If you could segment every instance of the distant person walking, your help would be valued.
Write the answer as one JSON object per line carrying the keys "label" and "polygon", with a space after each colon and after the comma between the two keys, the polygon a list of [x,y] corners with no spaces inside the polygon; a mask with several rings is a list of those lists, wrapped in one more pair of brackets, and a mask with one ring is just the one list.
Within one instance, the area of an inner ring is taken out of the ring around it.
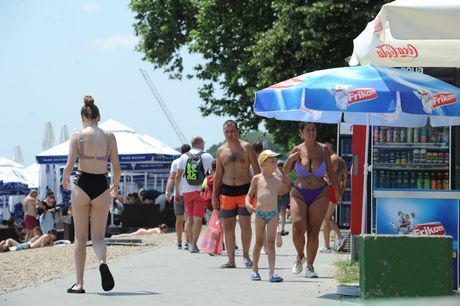
{"label": "distant person walking", "polygon": [[200,196],[201,186],[207,174],[211,172],[213,157],[208,153],[204,152],[205,143],[202,137],[198,136],[194,136],[191,141],[192,147],[190,151],[181,155],[178,165],[175,182],[175,200],[180,203],[183,200],[185,207],[185,212],[187,216],[186,221],[186,226],[187,236],[191,237],[190,244],[187,249],[192,253],[199,253],[197,243],[202,227],[202,221],[205,211],[206,201]]}
{"label": "distant person walking", "polygon": [[232,120],[228,120],[223,124],[223,129],[226,141],[217,151],[216,156],[216,168],[212,204],[214,209],[220,209],[220,215],[223,220],[224,230],[225,244],[228,257],[228,262],[220,266],[223,268],[236,268],[235,259],[235,236],[236,216],[239,215],[239,223],[241,230],[241,238],[243,246],[243,259],[246,267],[251,268],[253,264],[249,254],[249,250],[252,236],[251,221],[250,215],[246,207],[245,200],[246,195],[249,189],[252,178],[250,166],[254,175],[260,173],[260,169],[255,152],[251,144],[244,141],[239,140],[239,132],[237,123]]}
{"label": "distant person walking", "polygon": [[330,234],[331,228],[336,233],[337,239],[337,251],[343,251],[346,244],[346,240],[342,235],[339,228],[334,219],[335,212],[337,205],[340,205],[342,201],[342,197],[345,191],[347,182],[347,167],[343,158],[336,154],[333,147],[330,143],[325,143],[331,153],[331,164],[334,176],[339,186],[339,198],[336,198],[333,186],[331,185],[331,181],[327,175],[325,177],[326,182],[328,183],[329,199],[329,206],[324,219],[322,228],[323,228],[324,239],[325,245],[320,251],[324,253],[331,253],[332,251],[330,244]]}
{"label": "distant person walking", "polygon": [[38,194],[37,190],[34,189],[30,191],[30,193],[25,197],[24,202],[24,222],[26,230],[26,233],[25,240],[28,241],[34,236],[33,229],[38,225],[37,218],[37,204],[38,206],[37,198]]}
{"label": "distant person walking", "polygon": [[[298,274],[302,272],[304,262],[307,261],[307,266],[306,277],[311,278],[318,278],[313,266],[318,249],[320,228],[328,208],[329,198],[329,194],[327,188],[328,185],[323,178],[327,173],[330,178],[335,189],[336,196],[338,197],[339,193],[335,179],[333,175],[329,149],[324,145],[316,141],[317,133],[316,125],[312,123],[304,122],[299,123],[299,131],[304,141],[300,144],[294,147],[284,166],[284,174],[289,175],[294,168],[297,174],[297,179],[293,185],[290,201],[293,233],[293,240],[297,253],[297,258],[292,270],[293,274]],[[306,249],[307,257],[305,258],[304,250],[305,246],[305,231],[307,235]]]}
{"label": "distant person walking", "polygon": [[[111,203],[111,197],[117,197],[120,177],[120,167],[116,140],[114,135],[99,128],[100,115],[98,107],[94,103],[94,99],[90,96],[85,96],[81,114],[83,128],[82,132],[75,132],[70,141],[69,154],[63,176],[63,185],[65,189],[71,189],[70,177],[77,159],[79,160],[78,169],[76,173],[72,193],[72,210],[75,232],[75,251],[76,283],[67,290],[68,293],[85,293],[83,280],[86,257],[86,244],[88,236],[88,226],[90,221],[91,229],[91,238],[94,250],[99,262],[99,268],[104,291],[111,291],[115,284],[111,273],[106,263],[106,254],[107,248],[104,240],[109,208]],[[109,185],[110,179],[107,173],[108,161],[110,157],[111,165],[113,186]]]}
{"label": "distant person walking", "polygon": [[[170,192],[173,187],[175,183],[178,166],[180,160],[180,156],[172,162],[170,170],[170,174],[166,186],[165,195],[167,200],[171,202],[174,198],[174,213],[176,217],[175,227],[177,238],[176,242],[176,246],[180,249],[183,247],[182,243],[182,239],[184,228],[184,205],[183,201],[181,202],[177,202],[175,197],[173,198]],[[181,154],[189,152],[191,148],[189,144],[183,144],[180,149]],[[188,250],[188,244],[191,240],[191,234],[186,233],[187,237],[186,241],[187,241],[185,246]],[[183,181],[180,182],[183,184]]]}

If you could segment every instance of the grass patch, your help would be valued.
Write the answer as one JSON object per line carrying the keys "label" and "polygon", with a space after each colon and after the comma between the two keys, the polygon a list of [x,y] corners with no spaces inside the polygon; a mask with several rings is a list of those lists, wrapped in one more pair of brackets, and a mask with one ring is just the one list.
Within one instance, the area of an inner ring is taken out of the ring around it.
{"label": "grass patch", "polygon": [[356,262],[348,260],[340,260],[335,263],[337,270],[335,278],[339,284],[359,283],[359,262],[356,261]]}

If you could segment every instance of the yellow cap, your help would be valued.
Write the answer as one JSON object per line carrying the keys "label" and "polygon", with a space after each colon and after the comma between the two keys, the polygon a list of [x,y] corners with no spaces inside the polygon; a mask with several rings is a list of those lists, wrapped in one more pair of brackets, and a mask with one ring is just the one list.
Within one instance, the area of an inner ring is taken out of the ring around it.
{"label": "yellow cap", "polygon": [[258,160],[259,164],[261,165],[265,162],[267,158],[272,157],[277,157],[281,155],[278,153],[276,153],[271,150],[265,150],[259,155]]}

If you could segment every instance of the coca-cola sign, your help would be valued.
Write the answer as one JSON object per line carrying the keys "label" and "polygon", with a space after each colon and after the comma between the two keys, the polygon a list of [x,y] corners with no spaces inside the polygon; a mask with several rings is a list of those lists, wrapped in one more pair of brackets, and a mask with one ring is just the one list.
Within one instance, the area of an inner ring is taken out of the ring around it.
{"label": "coca-cola sign", "polygon": [[289,79],[279,83],[273,85],[268,88],[272,89],[282,89],[292,87],[304,81],[303,79],[298,77],[294,77],[294,78]]}
{"label": "coca-cola sign", "polygon": [[378,46],[377,46],[375,51],[378,57],[383,59],[404,58],[417,58],[419,54],[418,50],[415,46],[411,44],[407,44],[406,46],[399,46],[401,47],[394,46],[390,44],[383,44]]}

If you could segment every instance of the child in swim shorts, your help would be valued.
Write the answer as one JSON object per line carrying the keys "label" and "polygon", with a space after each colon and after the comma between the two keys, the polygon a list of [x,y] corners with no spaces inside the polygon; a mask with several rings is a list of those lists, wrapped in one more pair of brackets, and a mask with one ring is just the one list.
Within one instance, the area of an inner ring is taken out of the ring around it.
{"label": "child in swim shorts", "polygon": [[[261,280],[258,270],[258,266],[261,248],[263,247],[265,235],[266,231],[266,236],[269,270],[269,282],[282,282],[283,278],[274,273],[275,263],[275,242],[277,234],[278,214],[278,195],[287,193],[290,189],[290,181],[288,177],[276,171],[278,154],[270,150],[265,150],[259,156],[259,162],[262,172],[254,176],[247,194],[245,200],[247,210],[251,213],[255,213],[256,240],[253,252],[253,272],[250,280],[257,281]],[[252,198],[256,199],[255,208],[251,203]]]}

